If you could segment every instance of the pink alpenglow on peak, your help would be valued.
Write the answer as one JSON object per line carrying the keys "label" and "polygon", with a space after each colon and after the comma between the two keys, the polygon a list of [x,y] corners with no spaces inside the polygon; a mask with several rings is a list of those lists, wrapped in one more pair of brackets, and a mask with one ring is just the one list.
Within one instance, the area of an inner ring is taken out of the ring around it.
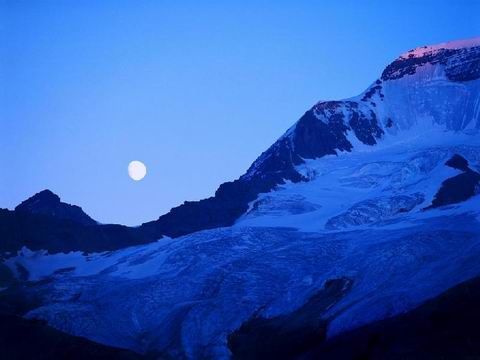
{"label": "pink alpenglow on peak", "polygon": [[466,82],[480,78],[480,37],[467,39],[420,47],[409,51],[403,54],[390,64],[386,68],[382,74],[382,80],[395,80],[416,74],[420,69],[425,70],[425,66],[436,66],[426,72],[438,78],[438,75],[443,74],[445,78],[452,82]]}
{"label": "pink alpenglow on peak", "polygon": [[418,47],[407,52],[401,55],[400,58],[404,58],[421,57],[425,55],[439,50],[446,49],[457,50],[457,49],[477,47],[480,46],[480,37],[476,37],[469,39],[458,40],[432,45]]}

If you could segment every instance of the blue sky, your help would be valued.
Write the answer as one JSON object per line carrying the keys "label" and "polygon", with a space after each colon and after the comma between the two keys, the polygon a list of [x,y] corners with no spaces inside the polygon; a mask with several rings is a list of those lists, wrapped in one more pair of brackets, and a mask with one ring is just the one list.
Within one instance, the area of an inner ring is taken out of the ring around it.
{"label": "blue sky", "polygon": [[[228,1],[10,1],[0,0],[0,137],[2,170],[0,174],[0,207],[12,207],[35,192],[48,188],[60,195],[64,201],[77,204],[98,221],[132,224],[154,219],[182,202],[211,196],[220,183],[237,178],[247,169],[251,162],[318,100],[337,99],[357,95],[379,76],[383,68],[399,54],[413,47],[480,35],[480,1],[474,1]],[[128,162],[135,159],[145,162],[149,172],[144,180],[135,183],[127,175]]]}

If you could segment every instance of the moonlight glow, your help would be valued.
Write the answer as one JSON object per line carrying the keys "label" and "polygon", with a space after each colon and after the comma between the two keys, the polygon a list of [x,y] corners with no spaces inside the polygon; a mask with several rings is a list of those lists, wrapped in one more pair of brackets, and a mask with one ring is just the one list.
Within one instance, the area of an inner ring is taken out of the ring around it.
{"label": "moonlight glow", "polygon": [[147,171],[145,164],[139,161],[135,160],[136,161],[131,161],[128,166],[128,173],[131,178],[136,181],[142,180],[145,176]]}

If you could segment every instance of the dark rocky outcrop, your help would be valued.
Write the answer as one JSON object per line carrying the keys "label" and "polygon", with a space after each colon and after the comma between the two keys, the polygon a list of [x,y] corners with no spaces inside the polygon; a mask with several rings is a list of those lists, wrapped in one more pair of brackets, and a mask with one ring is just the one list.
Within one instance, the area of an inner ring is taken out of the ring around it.
{"label": "dark rocky outcrop", "polygon": [[114,250],[124,247],[150,242],[153,238],[146,238],[138,229],[120,225],[87,225],[74,221],[43,214],[34,214],[22,211],[12,211],[0,208],[0,252],[8,251],[14,252],[25,246],[32,250],[46,249],[52,252],[65,252],[79,250],[88,252]]}
{"label": "dark rocky outcrop", "polygon": [[36,194],[24,201],[15,208],[15,211],[33,214],[38,214],[47,215],[55,218],[69,220],[85,225],[95,225],[96,221],[94,220],[83,211],[81,207],[61,202],[60,197],[47,189]]}
{"label": "dark rocky outcrop", "polygon": [[473,171],[468,171],[448,179],[443,182],[439,190],[436,194],[432,202],[431,208],[436,208],[442,206],[454,204],[465,201],[472,197],[480,192],[479,183],[480,185],[480,174]]}
{"label": "dark rocky outcrop", "polygon": [[[381,80],[377,80],[375,83],[375,85],[371,87],[370,88],[368,91],[366,91],[361,100],[362,101],[368,101],[372,99],[375,94],[379,94],[377,95],[381,98],[379,99],[384,99],[384,95],[382,92],[382,84]],[[375,104],[373,101],[371,104]]]}
{"label": "dark rocky outcrop", "polygon": [[361,359],[393,359],[478,359],[480,355],[480,332],[477,327],[480,322],[480,278],[475,278],[452,288],[441,295],[427,302],[410,312],[377,322],[340,335],[321,344],[314,350],[308,352],[297,358],[306,360],[315,359],[342,359],[346,360]]}
{"label": "dark rocky outcrop", "polygon": [[474,196],[480,192],[480,174],[470,169],[468,165],[468,161],[459,155],[455,155],[446,162],[446,165],[459,170],[463,171],[463,173],[445,180],[436,194],[431,205],[426,209],[436,208],[447,205],[454,204],[465,201]]}
{"label": "dark rocky outcrop", "polygon": [[469,168],[469,164],[467,160],[461,156],[457,154],[455,154],[449,160],[445,162],[445,165],[455,169],[457,169],[465,172],[470,170]]}
{"label": "dark rocky outcrop", "polygon": [[255,317],[246,322],[236,331],[229,336],[228,343],[234,359],[291,359],[313,348],[325,340],[328,321],[322,317],[323,313],[342,298],[350,289],[352,285],[352,281],[346,278],[328,280],[322,289],[310,298],[308,302],[294,312],[271,318]]}

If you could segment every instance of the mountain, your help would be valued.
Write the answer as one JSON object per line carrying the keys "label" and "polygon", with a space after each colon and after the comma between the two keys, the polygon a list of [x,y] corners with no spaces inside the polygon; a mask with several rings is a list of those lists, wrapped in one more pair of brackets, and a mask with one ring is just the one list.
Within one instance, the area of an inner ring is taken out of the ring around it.
{"label": "mountain", "polygon": [[0,209],[0,252],[15,252],[24,247],[34,250],[47,250],[53,253],[59,252],[80,251],[93,252],[117,250],[129,246],[148,243],[159,239],[146,238],[137,229],[117,224],[108,224],[86,225],[74,221],[41,214],[33,214],[21,211],[12,211],[5,209]]}
{"label": "mountain", "polygon": [[43,190],[18,205],[13,211],[6,209],[0,209],[0,252],[15,252],[25,247],[34,250],[46,250],[52,252],[84,251],[88,252],[114,250],[129,246],[147,243],[158,239],[145,238],[142,233],[135,228],[114,224],[99,224],[89,216],[78,206],[61,202],[59,196],[48,190]]}
{"label": "mountain", "polygon": [[69,220],[85,225],[97,225],[96,221],[89,216],[78,206],[65,203],[60,201],[60,197],[47,189],[40,192],[19,204],[15,209],[15,211],[33,214],[38,214],[47,215],[55,218]]}
{"label": "mountain", "polygon": [[276,142],[255,161],[245,174],[235,181],[222,184],[213,197],[195,202],[187,202],[154,221],[142,225],[142,229],[157,238],[163,235],[174,237],[205,229],[232,225],[249,207],[249,203],[256,199],[258,194],[268,192],[287,181],[298,182],[308,180],[296,168],[309,159],[315,159],[344,152],[350,152],[361,145],[373,146],[382,141],[406,139],[419,134],[426,134],[434,128],[440,131],[466,132],[480,129],[479,101],[480,55],[480,38],[476,38],[414,49],[402,55],[385,68],[381,76],[361,95],[342,101],[322,101],[312,107]]}
{"label": "mountain", "polygon": [[[3,264],[18,284],[0,292],[0,299],[7,303],[29,303],[19,314],[28,319],[42,319],[55,329],[107,345],[168,358],[245,358],[251,355],[274,356],[275,349],[288,357],[315,355],[326,344],[371,341],[352,332],[361,331],[368,335],[375,323],[393,319],[394,325],[385,325],[388,340],[396,335],[397,320],[403,327],[402,334],[412,330],[430,302],[436,303],[455,286],[480,276],[480,106],[480,38],[418,48],[399,56],[361,95],[345,100],[320,102],[314,105],[277,141],[259,157],[240,179],[221,185],[213,197],[197,202],[187,202],[156,220],[130,230],[146,243],[110,251],[86,253],[79,251],[59,253],[26,249],[4,258]],[[403,335],[404,342],[390,344],[406,345],[411,339]],[[457,334],[468,335],[471,324]],[[466,324],[464,318],[446,324]],[[420,340],[414,346],[428,346]]]}

